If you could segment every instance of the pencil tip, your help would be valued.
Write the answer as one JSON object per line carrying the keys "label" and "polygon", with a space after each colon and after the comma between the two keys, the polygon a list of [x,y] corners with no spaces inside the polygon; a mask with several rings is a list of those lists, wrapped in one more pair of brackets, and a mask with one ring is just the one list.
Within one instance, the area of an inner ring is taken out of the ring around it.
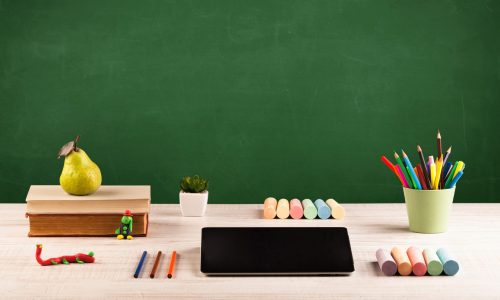
{"label": "pencil tip", "polygon": [[401,149],[403,157],[407,156],[406,155],[406,154],[403,149]]}
{"label": "pencil tip", "polygon": [[440,131],[438,128],[437,138],[439,138],[440,140],[441,136]]}
{"label": "pencil tip", "polygon": [[447,152],[451,152],[452,146],[450,146],[447,151]]}
{"label": "pencil tip", "polygon": [[395,150],[394,153],[394,157],[397,159],[399,156]]}
{"label": "pencil tip", "polygon": [[420,153],[422,151],[420,145],[417,145],[417,149]]}

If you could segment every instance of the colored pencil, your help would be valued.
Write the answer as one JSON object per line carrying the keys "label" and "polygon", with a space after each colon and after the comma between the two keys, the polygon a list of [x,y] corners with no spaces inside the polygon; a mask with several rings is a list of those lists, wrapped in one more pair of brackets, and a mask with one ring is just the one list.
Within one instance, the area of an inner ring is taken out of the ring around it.
{"label": "colored pencil", "polygon": [[447,162],[452,150],[452,146],[450,146],[447,150],[444,156],[443,165],[446,165]]}
{"label": "colored pencil", "polygon": [[425,160],[423,152],[420,146],[421,145],[417,145],[417,151],[419,155],[420,160],[422,165],[422,168],[427,185],[427,186],[431,186],[429,171],[426,162],[425,164]]}
{"label": "colored pencil", "polygon": [[423,167],[422,169],[421,164],[418,164],[416,168],[417,168],[417,174],[421,183],[422,186],[424,190],[428,190],[429,189],[427,183],[427,181],[424,174]]}
{"label": "colored pencil", "polygon": [[400,177],[400,175],[394,165],[384,156],[382,156],[381,159],[384,164],[397,176],[403,186],[408,187],[405,184],[404,180]]}
{"label": "colored pencil", "polygon": [[158,251],[154,264],[152,270],[150,274],[150,278],[154,278],[159,264],[160,259],[162,255],[162,252],[160,251]]}
{"label": "colored pencil", "polygon": [[448,162],[447,162],[443,169],[441,176],[442,180],[442,185],[444,188],[446,179],[451,171],[452,167],[453,167],[452,163]]}
{"label": "colored pencil", "polygon": [[462,177],[463,173],[463,171],[459,171],[457,174],[450,183],[448,187],[446,188],[453,188],[461,177]]}
{"label": "colored pencil", "polygon": [[[415,180],[411,175],[410,177],[411,183],[413,187],[413,189],[417,189]],[[408,174],[409,174],[413,173],[411,172],[409,167],[407,166],[405,167]]]}
{"label": "colored pencil", "polygon": [[448,177],[446,178],[445,187],[449,186],[449,184],[453,178],[459,162],[457,161],[456,161],[453,167],[449,173]]}
{"label": "colored pencil", "polygon": [[171,255],[170,264],[168,270],[167,276],[169,279],[173,277],[175,264],[176,258],[176,251],[173,251]]}
{"label": "colored pencil", "polygon": [[142,257],[141,258],[139,262],[135,272],[133,276],[135,277],[133,278],[138,278],[143,265],[146,257],[147,255],[147,251],[143,251]]}
{"label": "colored pencil", "polygon": [[413,179],[417,189],[421,190],[422,188],[418,179],[413,169],[413,167],[405,152],[402,150],[403,159],[405,162],[408,168],[412,179]]}
{"label": "colored pencil", "polygon": [[436,176],[434,184],[434,189],[439,189],[439,187],[441,175],[442,168],[443,156],[441,155],[438,159],[436,163]]}
{"label": "colored pencil", "polygon": [[394,152],[394,156],[396,160],[397,164],[400,168],[401,172],[403,175],[405,179],[408,184],[409,188],[415,188],[412,183],[412,181],[405,167],[402,162],[402,161],[397,153],[398,152]]}
{"label": "colored pencil", "polygon": [[442,142],[441,135],[439,130],[438,128],[437,139],[438,156],[438,158],[439,160],[439,156],[440,158],[442,154]]}
{"label": "colored pencil", "polygon": [[[450,156],[452,147],[450,146],[446,152],[444,156],[443,164],[443,168],[446,167],[448,158]],[[440,184],[441,188],[444,188],[444,176],[447,175],[443,172],[441,173]]]}
{"label": "colored pencil", "polygon": [[397,171],[399,175],[398,177],[402,180],[403,186],[407,188],[411,188],[409,184],[406,180],[402,171],[399,165],[396,165],[395,168]]}
{"label": "colored pencil", "polygon": [[436,165],[433,161],[430,166],[431,180],[432,184],[433,183],[430,189],[435,189],[434,187],[434,183],[436,176]]}

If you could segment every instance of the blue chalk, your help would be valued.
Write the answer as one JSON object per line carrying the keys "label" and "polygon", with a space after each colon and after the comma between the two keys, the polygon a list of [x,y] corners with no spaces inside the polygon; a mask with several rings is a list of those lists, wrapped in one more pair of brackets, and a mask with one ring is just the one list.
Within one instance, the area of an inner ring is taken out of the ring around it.
{"label": "blue chalk", "polygon": [[439,248],[441,249],[437,250],[437,254],[443,265],[443,270],[446,275],[450,276],[454,276],[459,270],[459,265],[458,263],[447,249],[443,248]]}
{"label": "blue chalk", "polygon": [[317,209],[319,218],[324,219],[328,219],[331,215],[331,211],[330,207],[326,204],[324,200],[320,199],[317,199],[314,203]]}

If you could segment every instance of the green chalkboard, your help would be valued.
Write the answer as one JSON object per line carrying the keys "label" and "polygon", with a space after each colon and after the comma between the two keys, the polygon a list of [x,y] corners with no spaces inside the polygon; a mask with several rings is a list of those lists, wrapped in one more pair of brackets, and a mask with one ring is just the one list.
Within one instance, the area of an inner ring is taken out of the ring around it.
{"label": "green chalkboard", "polygon": [[416,161],[416,144],[420,144],[427,154],[436,154],[435,137],[438,127],[443,135],[443,148],[453,144],[452,160],[461,159],[467,163],[465,175],[459,183],[455,200],[459,202],[496,202],[500,200],[500,140],[500,1],[412,1],[408,0],[336,1],[236,1],[135,1],[131,0],[41,1],[4,1],[0,2],[0,199],[4,202],[23,202],[30,184],[57,184],[63,161],[55,159],[60,146],[80,134],[82,147],[101,168],[104,184],[151,184],[155,203],[178,203],[178,183],[183,175],[199,174],[210,179],[210,203],[260,203],[269,195],[287,198],[335,198],[340,202],[403,202],[402,191],[396,179],[380,161],[380,155],[402,148]]}

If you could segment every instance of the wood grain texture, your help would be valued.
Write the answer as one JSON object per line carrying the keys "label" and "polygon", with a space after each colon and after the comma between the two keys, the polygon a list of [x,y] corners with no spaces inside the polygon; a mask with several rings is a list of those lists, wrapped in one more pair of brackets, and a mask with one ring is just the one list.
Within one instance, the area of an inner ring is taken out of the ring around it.
{"label": "wood grain texture", "polygon": [[[8,299],[23,298],[67,299],[73,298],[111,299],[115,298],[230,299],[339,299],[352,298],[375,299],[428,298],[445,299],[498,298],[500,294],[500,258],[500,204],[454,204],[450,227],[447,233],[431,235],[412,233],[408,231],[405,208],[403,204],[345,204],[346,218],[342,220],[262,220],[262,205],[209,205],[206,216],[199,218],[181,217],[179,205],[152,205],[149,236],[131,241],[119,241],[113,238],[26,238],[28,221],[24,217],[24,204],[2,204],[0,208],[2,215],[0,222],[0,271],[2,298]],[[207,277],[199,272],[200,229],[205,226],[343,226],[349,229],[356,270],[350,277],[305,277],[295,276],[273,277]],[[422,248],[443,246],[449,248],[460,262],[460,272],[454,277],[414,277],[386,277],[379,271],[374,252],[379,248],[389,249],[393,246],[408,247],[412,245]],[[34,260],[36,243],[44,243],[43,258],[78,252],[95,251],[95,264],[41,267]],[[164,255],[156,277],[151,280],[148,275],[155,260],[149,255],[140,279],[133,279],[132,276],[143,249],[154,255],[159,250],[168,253],[177,249],[178,257],[174,279],[166,279],[168,260]]]}

